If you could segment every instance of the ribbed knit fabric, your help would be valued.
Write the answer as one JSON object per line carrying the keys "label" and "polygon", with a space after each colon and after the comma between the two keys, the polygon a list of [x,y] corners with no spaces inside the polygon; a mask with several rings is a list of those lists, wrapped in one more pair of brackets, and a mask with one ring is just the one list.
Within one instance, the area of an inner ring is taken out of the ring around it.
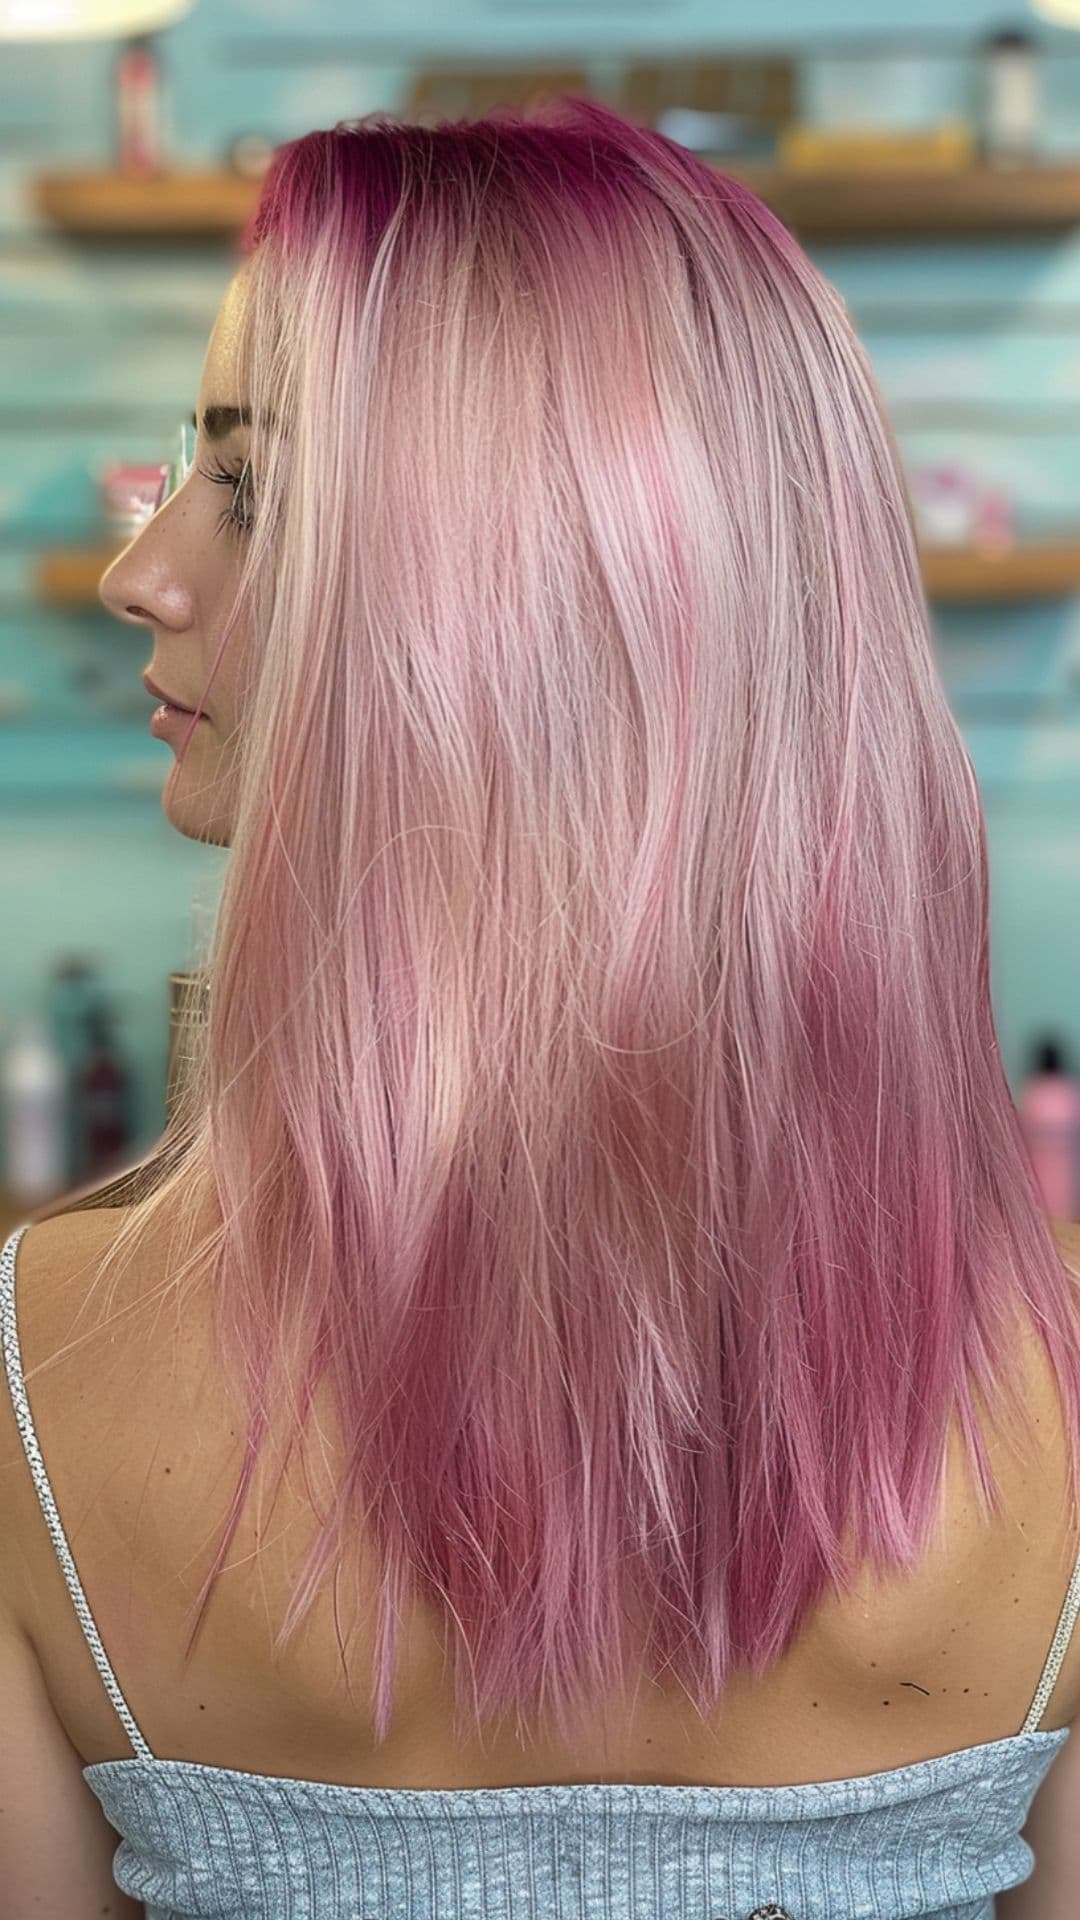
{"label": "ribbed knit fabric", "polygon": [[135,1722],[100,1640],[66,1540],[38,1445],[23,1377],[15,1310],[15,1257],[23,1226],[0,1252],[0,1324],[12,1400],[34,1484],[87,1644],[137,1757],[86,1766],[83,1775],[121,1839],[112,1868],[118,1888],[145,1905],[147,1920],[910,1920],[993,1920],[995,1894],[1028,1878],[1034,1856],[1021,1835],[1033,1796],[1070,1732],[1038,1730],[1080,1608],[1079,1558],[1034,1698],[1020,1733],[907,1766],[844,1780],[770,1787],[585,1784],[445,1790],[355,1787],[251,1773],[155,1756]]}

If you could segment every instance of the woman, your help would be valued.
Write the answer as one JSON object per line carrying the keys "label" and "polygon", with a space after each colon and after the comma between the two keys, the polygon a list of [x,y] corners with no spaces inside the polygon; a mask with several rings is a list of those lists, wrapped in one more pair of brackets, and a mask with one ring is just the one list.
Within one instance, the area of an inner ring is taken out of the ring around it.
{"label": "woman", "polygon": [[[116,1837],[115,1883],[151,1916],[419,1916],[988,1917],[1032,1868],[1023,1822],[1080,1706],[1076,1596],[1080,1330],[1071,1230],[1045,1221],[999,1058],[989,998],[985,834],[973,770],[939,681],[902,470],[874,381],[841,299],[747,188],[594,102],[423,130],[376,116],[302,138],[277,153],[201,372],[194,465],[101,582],[106,607],[150,632],[149,679],[192,713],[161,723],[174,757],[162,804],[178,832],[231,848],[211,952],[205,1045],[137,1199],[38,1222],[7,1246],[9,1381],[7,1618]],[[1072,1870],[1056,1827],[1040,1862],[1040,1914]]]}

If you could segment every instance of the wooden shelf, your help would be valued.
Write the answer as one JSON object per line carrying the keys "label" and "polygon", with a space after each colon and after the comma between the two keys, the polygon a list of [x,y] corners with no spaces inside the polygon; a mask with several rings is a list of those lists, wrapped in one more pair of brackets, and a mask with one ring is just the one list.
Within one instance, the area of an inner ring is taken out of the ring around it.
{"label": "wooden shelf", "polygon": [[[944,602],[1024,600],[1068,595],[1080,591],[1080,538],[1070,541],[1027,543],[998,554],[965,547],[922,549],[923,572],[929,598]],[[120,544],[99,549],[56,550],[40,556],[36,577],[38,598],[45,604],[59,608],[90,607],[98,604],[98,582],[121,548]]]}
{"label": "wooden shelf", "polygon": [[977,234],[1022,230],[1056,230],[1080,223],[1080,163],[1025,165],[978,164],[941,169],[813,172],[716,156],[709,163],[747,183],[785,223],[800,234],[863,239],[901,237],[923,233]]}
{"label": "wooden shelf", "polygon": [[40,215],[66,230],[87,238],[228,239],[240,230],[256,203],[261,183],[221,169],[186,169],[141,176],[103,170],[39,174],[34,184],[34,200]]}
{"label": "wooden shelf", "polygon": [[1069,541],[1023,544],[998,554],[965,547],[922,549],[922,565],[929,599],[939,602],[1016,601],[1068,595],[1080,591],[1080,539]]}
{"label": "wooden shelf", "polygon": [[[1022,230],[1056,230],[1080,223],[1080,163],[997,165],[979,162],[971,166],[896,170],[849,168],[832,173],[807,171],[725,155],[703,156],[706,162],[745,181],[798,233],[845,238],[885,238],[924,233],[974,234]],[[103,169],[39,174],[34,188],[36,207],[44,217],[69,232],[91,238],[223,239],[237,234],[255,205],[261,183],[220,169],[182,169],[151,176],[129,176]]]}
{"label": "wooden shelf", "polygon": [[112,545],[99,548],[71,549],[58,549],[42,554],[38,559],[35,572],[35,586],[37,598],[46,605],[61,608],[98,606],[98,584],[105,570],[122,550],[124,542],[118,540]]}

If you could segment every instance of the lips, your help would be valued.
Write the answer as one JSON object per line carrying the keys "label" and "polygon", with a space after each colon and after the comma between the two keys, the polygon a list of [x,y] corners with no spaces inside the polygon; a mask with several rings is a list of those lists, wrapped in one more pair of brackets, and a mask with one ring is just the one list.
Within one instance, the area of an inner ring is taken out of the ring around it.
{"label": "lips", "polygon": [[141,677],[148,692],[161,700],[183,712],[192,713],[196,710],[187,706],[165,691],[152,681],[148,673],[144,671]]}

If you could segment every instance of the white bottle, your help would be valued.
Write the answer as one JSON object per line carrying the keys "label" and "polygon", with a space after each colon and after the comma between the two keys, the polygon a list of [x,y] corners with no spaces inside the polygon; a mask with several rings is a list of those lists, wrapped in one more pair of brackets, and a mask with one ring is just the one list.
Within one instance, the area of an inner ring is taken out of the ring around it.
{"label": "white bottle", "polygon": [[3,1130],[3,1177],[9,1198],[18,1206],[46,1201],[62,1191],[66,1175],[67,1127],[67,1071],[62,1057],[53,1043],[46,1020],[37,1013],[21,1017],[0,1065],[0,1102]]}
{"label": "white bottle", "polygon": [[984,42],[984,111],[982,135],[984,156],[989,160],[1021,161],[1031,158],[1035,150],[1038,131],[1039,92],[1035,40],[1022,29],[1005,29],[987,36]]}

